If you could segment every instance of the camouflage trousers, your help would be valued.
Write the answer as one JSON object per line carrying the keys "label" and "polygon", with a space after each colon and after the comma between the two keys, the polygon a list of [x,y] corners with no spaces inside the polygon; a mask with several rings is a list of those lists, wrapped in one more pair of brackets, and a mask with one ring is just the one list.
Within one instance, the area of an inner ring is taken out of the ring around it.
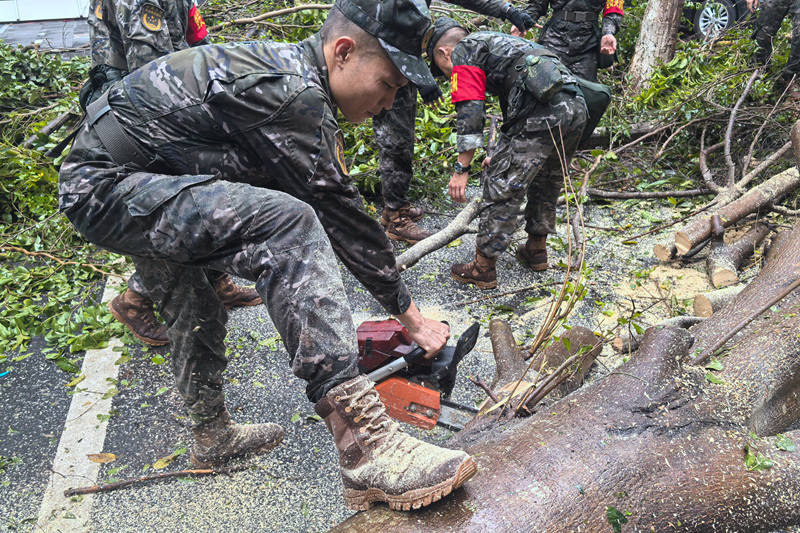
{"label": "camouflage trousers", "polygon": [[496,257],[507,249],[523,215],[522,205],[527,196],[527,203],[524,210],[525,230],[529,235],[546,235],[555,232],[556,212],[556,203],[563,182],[562,163],[568,168],[568,164],[580,140],[587,118],[586,106],[583,97],[562,90],[549,105],[539,105],[528,119],[524,130],[515,134],[500,133],[490,164],[483,176],[483,204],[476,243],[479,250],[488,257]]}
{"label": "camouflage trousers", "polygon": [[398,90],[391,109],[385,110],[373,118],[373,125],[380,161],[382,192],[385,204],[388,208],[396,210],[409,203],[408,192],[413,175],[413,160],[415,137],[415,124],[417,105],[417,88],[410,83]]}
{"label": "camouflage trousers", "polygon": [[[148,297],[152,300],[155,300],[150,294],[150,292],[144,284],[142,277],[136,270],[129,278],[127,282],[128,287],[133,291]],[[210,283],[214,286],[218,280],[225,276],[225,273],[212,270],[207,270],[206,273]]]}
{"label": "camouflage trousers", "polygon": [[800,73],[800,3],[796,0],[761,0],[753,37],[759,47],[755,58],[764,65],[769,59],[772,53],[774,40],[787,13],[791,16],[792,30],[791,51],[784,72],[784,77],[788,79],[795,75]]}
{"label": "camouflage trousers", "polygon": [[570,55],[555,49],[553,51],[557,54],[560,61],[575,75],[590,81],[597,82],[598,63],[597,50],[595,49],[579,54]]}
{"label": "camouflage trousers", "polygon": [[222,373],[227,364],[225,344],[227,313],[206,274],[206,269],[220,270],[253,281],[289,354],[294,374],[307,381],[307,397],[315,403],[331,388],[358,375],[355,331],[333,249],[315,213],[308,204],[279,191],[197,175],[172,176],[131,170],[113,162],[92,130],[85,126],[60,171],[59,188],[66,215],[83,236],[102,247],[133,257],[139,276],[167,322],[172,351],[171,363],[177,386],[193,423],[198,424],[213,418],[224,405]]}

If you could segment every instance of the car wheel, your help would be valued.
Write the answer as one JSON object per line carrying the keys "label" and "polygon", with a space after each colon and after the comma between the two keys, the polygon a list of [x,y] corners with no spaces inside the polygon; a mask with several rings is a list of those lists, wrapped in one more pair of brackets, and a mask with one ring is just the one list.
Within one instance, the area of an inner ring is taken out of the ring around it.
{"label": "car wheel", "polygon": [[694,26],[697,34],[706,39],[711,38],[721,33],[733,25],[736,19],[736,9],[734,3],[729,0],[707,0],[699,10],[695,14]]}

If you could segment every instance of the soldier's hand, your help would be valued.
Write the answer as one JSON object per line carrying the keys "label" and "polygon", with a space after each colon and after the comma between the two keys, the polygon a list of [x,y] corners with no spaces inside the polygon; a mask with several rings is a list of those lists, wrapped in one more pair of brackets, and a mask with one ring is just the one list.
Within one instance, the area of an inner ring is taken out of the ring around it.
{"label": "soldier's hand", "polygon": [[747,6],[749,11],[754,12],[759,6],[759,0],[747,0]]}
{"label": "soldier's hand", "polygon": [[412,301],[407,311],[397,317],[406,327],[412,340],[421,347],[426,350],[425,358],[431,358],[445,346],[450,334],[450,330],[448,325],[442,322],[423,317],[416,306],[416,304]]}
{"label": "soldier's hand", "polygon": [[484,169],[490,166],[492,158],[487,156],[487,157],[484,158],[481,165],[482,169]]}
{"label": "soldier's hand", "polygon": [[513,6],[509,6],[504,13],[504,17],[509,21],[519,30],[521,35],[529,29],[533,27],[535,22],[531,16]]}
{"label": "soldier's hand", "polygon": [[459,174],[454,172],[449,183],[449,192],[451,199],[455,202],[463,203],[466,202],[465,191],[468,179],[468,173],[466,172]]}
{"label": "soldier's hand", "polygon": [[527,32],[523,31],[520,30],[517,26],[513,25],[510,31],[510,34],[514,36],[522,37],[524,38]]}
{"label": "soldier's hand", "polygon": [[600,53],[607,55],[612,55],[616,52],[617,46],[617,41],[614,35],[606,34],[601,38],[600,47]]}

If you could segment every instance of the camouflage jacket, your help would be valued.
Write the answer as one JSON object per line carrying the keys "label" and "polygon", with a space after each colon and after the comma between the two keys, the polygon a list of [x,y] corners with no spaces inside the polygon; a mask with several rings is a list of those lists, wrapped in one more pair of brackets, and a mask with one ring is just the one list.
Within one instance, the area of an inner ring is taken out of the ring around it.
{"label": "camouflage jacket", "polygon": [[[545,23],[537,42],[567,55],[574,55],[584,53],[598,46],[601,35],[610,34],[615,35],[619,29],[623,13],[623,0],[528,0],[528,5],[525,10],[535,21],[546,14],[549,7],[553,9],[553,16]],[[562,18],[561,14],[577,12],[593,14],[588,20],[578,22]],[[603,18],[602,31],[598,23],[601,13]]]}
{"label": "camouflage jacket", "polygon": [[[449,3],[457,5],[470,10],[484,15],[502,19],[507,5],[506,0],[447,0]],[[426,0],[428,7],[430,7],[432,0]]]}
{"label": "camouflage jacket", "polygon": [[90,34],[92,53],[92,67],[107,65],[122,71],[131,71],[148,62],[168,53],[199,44],[206,44],[208,31],[194,0],[92,0],[89,16]]}
{"label": "camouflage jacket", "polygon": [[223,179],[282,191],[312,205],[339,258],[390,314],[405,313],[412,299],[397,270],[393,250],[380,224],[366,213],[345,166],[343,136],[336,119],[336,110],[329,88],[327,70],[318,34],[300,43],[254,42],[206,46],[180,51],[141,66],[109,89],[109,105],[125,131],[136,140],[146,156],[155,160],[146,171],[178,176],[213,175]]}
{"label": "camouflage jacket", "polygon": [[[457,152],[464,152],[484,145],[485,101],[486,93],[498,96],[503,114],[505,132],[514,123],[524,118],[538,104],[531,98],[517,106],[509,106],[510,97],[519,87],[518,81],[520,74],[515,67],[523,56],[545,50],[543,46],[528,40],[503,33],[484,31],[470,34],[459,42],[452,51],[453,73],[451,77],[451,97],[457,111]],[[565,85],[573,84],[577,81],[561,63],[554,59],[562,72],[562,78]]]}

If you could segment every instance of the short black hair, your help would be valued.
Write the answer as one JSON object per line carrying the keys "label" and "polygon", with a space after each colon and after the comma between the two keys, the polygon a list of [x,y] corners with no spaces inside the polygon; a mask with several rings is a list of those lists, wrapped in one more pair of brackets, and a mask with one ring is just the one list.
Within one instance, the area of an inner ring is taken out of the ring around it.
{"label": "short black hair", "polygon": [[434,45],[434,50],[439,47],[453,47],[470,33],[464,28],[459,26],[451,28],[444,33]]}

